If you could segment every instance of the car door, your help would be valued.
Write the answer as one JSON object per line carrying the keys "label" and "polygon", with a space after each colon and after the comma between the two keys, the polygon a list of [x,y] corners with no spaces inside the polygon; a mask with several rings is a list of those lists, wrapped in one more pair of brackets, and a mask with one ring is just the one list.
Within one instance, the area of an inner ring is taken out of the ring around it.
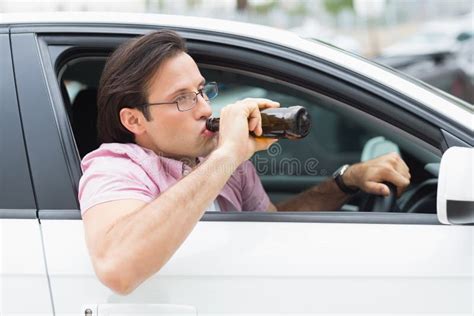
{"label": "car door", "polygon": [[28,157],[26,153],[21,117],[18,107],[8,29],[0,29],[0,86],[0,261],[0,315],[34,314],[51,315],[53,310],[48,283],[41,239],[41,230],[38,219],[33,187],[31,181]]}
{"label": "car door", "polygon": [[[22,49],[25,58],[37,61],[37,66],[28,68],[29,78],[16,78],[25,82],[21,87],[26,90],[29,85],[42,85],[43,93],[20,100],[20,108],[41,107],[41,114],[25,131],[26,147],[32,160],[31,165],[43,235],[44,249],[56,316],[110,308],[119,314],[122,307],[137,309],[175,307],[201,314],[226,313],[254,314],[259,313],[427,313],[469,313],[471,309],[472,285],[472,231],[470,227],[440,225],[434,213],[325,212],[311,213],[226,213],[206,214],[167,265],[128,296],[120,296],[101,285],[94,274],[85,245],[82,224],[75,195],[80,174],[78,162],[80,158],[60,84],[60,65],[75,52],[90,48],[105,55],[131,35],[144,33],[144,29],[102,27],[88,28],[62,26],[60,35],[44,26],[38,36],[34,27],[21,29],[21,34],[12,34],[13,51]],[[414,145],[438,150],[440,154],[447,145],[437,125],[416,115],[417,108],[407,111],[408,106],[417,107],[415,103],[337,66],[293,51],[238,37],[228,38],[219,33],[180,30],[188,40],[190,52],[201,66],[220,67],[231,74],[244,72],[261,80],[291,88],[311,96],[317,95],[344,110],[360,114],[382,130],[397,131],[401,139],[408,138]],[[15,59],[15,68],[26,69]],[[39,134],[42,124],[49,127]]]}

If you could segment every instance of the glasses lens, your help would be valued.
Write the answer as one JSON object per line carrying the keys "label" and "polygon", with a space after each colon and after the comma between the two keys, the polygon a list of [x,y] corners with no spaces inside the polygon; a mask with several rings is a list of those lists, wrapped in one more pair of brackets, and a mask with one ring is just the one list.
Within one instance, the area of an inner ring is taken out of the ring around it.
{"label": "glasses lens", "polygon": [[202,90],[203,92],[203,97],[207,100],[211,100],[215,98],[218,94],[218,90],[217,83],[215,82],[208,82],[210,83],[206,84]]}
{"label": "glasses lens", "polygon": [[191,93],[184,94],[177,98],[177,104],[180,111],[185,111],[189,110],[195,106],[197,98],[196,94],[191,92]]}
{"label": "glasses lens", "polygon": [[[176,100],[179,111],[187,111],[191,109],[196,105],[197,99],[197,94],[192,92],[179,96]],[[216,97],[218,93],[217,82],[210,82],[203,87],[199,92],[206,101],[208,101]]]}

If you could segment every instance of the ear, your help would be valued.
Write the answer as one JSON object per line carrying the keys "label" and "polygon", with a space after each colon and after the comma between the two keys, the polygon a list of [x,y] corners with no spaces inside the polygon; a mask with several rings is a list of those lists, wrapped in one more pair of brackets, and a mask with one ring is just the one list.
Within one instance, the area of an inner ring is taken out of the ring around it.
{"label": "ear", "polygon": [[145,127],[144,123],[145,119],[142,112],[135,108],[122,108],[119,114],[121,122],[125,128],[131,132],[136,135],[142,135],[145,131]]}

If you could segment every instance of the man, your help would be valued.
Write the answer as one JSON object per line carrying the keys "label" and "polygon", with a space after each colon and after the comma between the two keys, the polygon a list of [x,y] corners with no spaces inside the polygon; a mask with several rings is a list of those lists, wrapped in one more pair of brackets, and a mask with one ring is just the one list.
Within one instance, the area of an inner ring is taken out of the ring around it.
{"label": "man", "polygon": [[389,155],[351,166],[339,178],[338,184],[332,179],[276,206],[270,202],[252,165],[248,160],[256,151],[267,149],[276,140],[250,137],[249,131],[262,134],[260,109],[278,107],[278,103],[264,99],[246,99],[227,106],[220,112],[220,131],[217,135],[205,129],[205,120],[212,115],[208,97],[215,87],[206,84],[194,60],[187,54],[183,39],[172,31],[158,31],[130,41],[118,48],[108,60],[101,79],[98,100],[98,125],[101,147],[85,156],[82,162],[83,173],[79,188],[79,197],[88,247],[97,276],[108,287],[121,294],[129,293],[148,277],[160,270],[186,238],[206,210],[242,211],[329,210],[339,208],[350,196],[344,192],[359,188],[373,194],[388,195],[388,188],[380,182],[388,181],[396,185],[400,194],[409,183],[410,174],[406,165],[397,155]]}

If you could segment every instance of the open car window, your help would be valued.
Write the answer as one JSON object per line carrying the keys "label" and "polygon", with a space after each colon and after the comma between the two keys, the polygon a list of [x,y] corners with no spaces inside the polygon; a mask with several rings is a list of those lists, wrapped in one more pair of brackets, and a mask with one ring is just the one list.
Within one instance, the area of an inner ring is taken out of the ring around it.
{"label": "open car window", "polygon": [[[281,140],[266,151],[257,153],[251,158],[272,201],[278,202],[322,182],[343,164],[350,164],[371,159],[390,152],[398,152],[410,167],[413,177],[412,191],[416,193],[409,192],[406,196],[421,195],[420,190],[427,194],[420,203],[401,200],[404,210],[411,212],[435,213],[436,171],[439,166],[440,157],[419,145],[413,138],[407,137],[395,129],[385,127],[376,119],[361,111],[352,109],[338,101],[323,95],[268,78],[226,68],[206,65],[201,65],[201,71],[207,80],[219,82],[219,95],[212,103],[214,115],[218,115],[221,108],[227,104],[248,97],[260,97],[278,101],[283,106],[301,105],[306,107],[311,115],[312,129],[308,136],[300,140]],[[364,211],[366,196],[362,195],[351,199],[343,209],[347,211]]]}
{"label": "open car window", "polygon": [[[199,64],[201,72],[208,81],[216,81],[219,86],[219,96],[212,101],[213,115],[218,116],[221,108],[228,104],[247,97],[261,97],[278,101],[283,106],[301,105],[307,107],[312,119],[312,130],[306,138],[297,141],[281,140],[266,151],[255,154],[251,159],[272,202],[277,203],[322,182],[340,166],[374,158],[388,152],[394,151],[399,153],[409,165],[413,175],[412,192],[407,196],[420,195],[420,190],[427,196],[426,201],[419,203],[413,201],[405,202],[404,211],[419,213],[435,213],[436,171],[440,157],[421,146],[395,129],[384,127],[383,123],[367,114],[320,93],[306,90],[272,78],[224,67],[207,64]],[[81,157],[98,147],[96,123],[97,109],[97,92],[100,76],[107,58],[90,56],[74,59],[65,65],[60,72],[60,81],[63,88],[63,96],[67,101],[68,111],[75,138]],[[363,211],[365,197],[354,196],[343,208],[344,211]]]}

